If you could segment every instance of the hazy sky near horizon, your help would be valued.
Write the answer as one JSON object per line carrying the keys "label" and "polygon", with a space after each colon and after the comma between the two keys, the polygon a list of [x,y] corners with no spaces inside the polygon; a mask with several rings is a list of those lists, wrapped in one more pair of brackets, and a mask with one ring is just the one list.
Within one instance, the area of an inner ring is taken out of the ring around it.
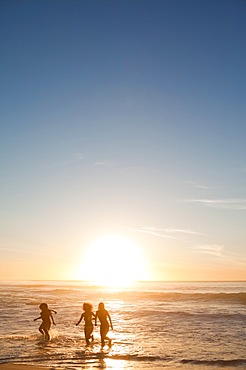
{"label": "hazy sky near horizon", "polygon": [[[148,278],[160,280],[219,280],[246,279],[246,72],[246,1],[239,0],[36,0],[0,0],[1,91],[0,108],[1,222],[0,279],[75,279],[86,249],[94,240],[112,234],[127,238],[143,252],[148,272]],[[125,248],[130,261],[132,254]]]}

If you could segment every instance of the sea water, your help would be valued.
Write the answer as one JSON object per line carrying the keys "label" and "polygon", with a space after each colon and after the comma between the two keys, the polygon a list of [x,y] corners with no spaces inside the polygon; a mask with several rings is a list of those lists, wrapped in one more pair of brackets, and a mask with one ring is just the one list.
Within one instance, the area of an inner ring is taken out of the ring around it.
{"label": "sea water", "polygon": [[[213,366],[246,369],[246,282],[145,282],[137,283],[132,287],[119,290],[99,287],[83,282],[30,282],[8,282],[0,283],[0,363],[32,364],[65,369],[156,369],[177,367],[189,369],[197,365],[209,368]],[[81,315],[83,302],[91,302],[95,312],[100,301],[104,302],[113,322],[114,330],[109,332],[114,346],[101,348],[100,341],[99,327],[95,327],[94,335],[95,339],[91,346],[86,346],[82,324],[75,326]],[[58,313],[53,315],[57,326],[51,326],[51,341],[45,341],[38,330],[41,321],[33,321],[40,313],[39,304],[45,302]]]}

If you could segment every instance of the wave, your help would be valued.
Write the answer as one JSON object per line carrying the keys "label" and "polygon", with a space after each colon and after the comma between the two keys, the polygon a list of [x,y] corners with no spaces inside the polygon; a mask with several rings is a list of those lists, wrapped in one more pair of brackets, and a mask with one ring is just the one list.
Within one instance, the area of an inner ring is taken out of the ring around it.
{"label": "wave", "polygon": [[[97,352],[99,353],[89,354],[85,354],[85,358],[88,359],[95,359],[108,358],[114,360],[136,361],[143,361],[147,362],[152,361],[162,360],[164,359],[160,356],[158,356],[131,354],[117,354],[111,355],[107,353],[101,352]],[[74,358],[72,359],[75,360],[79,360],[81,359],[81,355],[80,357]]]}
{"label": "wave", "polygon": [[[161,314],[162,318],[168,317],[187,318],[196,318],[196,317],[200,319],[202,318],[213,319],[220,319],[237,320],[245,322],[246,318],[246,314],[240,313],[214,313],[196,312],[174,311],[163,311],[162,309]],[[140,317],[150,317],[154,315],[160,315],[160,311],[158,310],[144,310],[142,311],[138,311],[137,314]]]}
{"label": "wave", "polygon": [[159,301],[159,302],[164,301],[198,301],[209,302],[213,301],[220,302],[229,302],[233,303],[246,304],[246,292],[232,293],[197,293],[163,292],[122,292],[118,295],[129,295],[129,297],[134,296],[134,299],[145,299]]}
{"label": "wave", "polygon": [[40,301],[35,301],[31,302],[26,302],[25,305],[27,305],[30,306],[28,305],[33,306],[39,306],[40,305]]}
{"label": "wave", "polygon": [[165,315],[168,316],[195,317],[199,317],[199,319],[203,318],[214,319],[224,319],[233,320],[231,319],[237,320],[241,320],[245,322],[246,318],[246,314],[238,313],[234,314],[224,313],[200,313],[198,312],[192,313],[180,311],[176,311],[172,312],[162,312],[162,315],[165,316]]}
{"label": "wave", "polygon": [[201,365],[215,365],[224,367],[225,366],[233,366],[246,365],[246,358],[242,358],[244,359],[237,359],[225,360],[221,359],[209,360],[202,360],[186,359],[182,359],[180,362],[184,364]]}
{"label": "wave", "polygon": [[60,363],[64,365],[69,365],[70,368],[77,368],[78,364],[81,365],[81,364],[95,361],[105,359],[143,362],[162,362],[166,364],[175,362],[180,364],[201,365],[205,365],[210,366],[215,365],[223,367],[228,366],[235,366],[246,365],[246,358],[242,358],[230,359],[227,360],[223,359],[204,360],[190,359],[181,359],[179,360],[172,357],[164,356],[147,355],[131,354],[110,354],[106,352],[100,351],[101,352],[94,353],[82,352],[78,355],[71,358],[67,358],[66,354],[59,353],[46,355],[41,357],[37,356],[23,356],[17,357],[11,356],[3,358],[0,358],[0,363],[13,363],[30,364],[34,364],[42,360],[42,366],[50,366],[50,361],[55,362],[57,366]]}
{"label": "wave", "polygon": [[11,340],[15,341],[24,340],[32,340],[36,339],[37,335],[35,334],[30,335],[20,334],[2,334],[4,335],[0,335],[0,340],[6,340],[4,341]]}
{"label": "wave", "polygon": [[14,357],[16,356],[11,356],[3,358],[0,358],[0,363],[5,363],[10,362],[14,363],[21,362],[22,364],[27,363],[34,363],[42,361],[42,362],[45,367],[45,362],[54,361],[62,361],[64,364],[66,361],[70,363],[70,365],[75,365],[84,360],[85,361],[96,359],[108,358],[114,360],[137,361],[151,361],[162,360],[162,358],[157,356],[132,354],[121,354],[123,355],[117,354],[111,355],[106,352],[100,351],[96,353],[89,353],[85,351],[80,353],[79,356],[75,356],[71,358],[67,358],[67,354],[63,353],[50,354],[42,357],[38,356],[22,356]]}
{"label": "wave", "polygon": [[[227,291],[208,291],[196,290],[182,291],[182,287],[177,290],[173,290],[165,291],[165,285],[163,285],[163,291],[160,285],[160,290],[150,290],[148,284],[144,285],[146,289],[134,290],[112,291],[104,290],[104,289],[87,283],[73,284],[52,284],[44,282],[40,283],[33,282],[28,284],[21,284],[9,285],[11,294],[8,293],[8,299],[15,294],[15,289],[19,292],[21,287],[27,290],[35,290],[35,294],[47,294],[50,296],[59,297],[59,296],[63,297],[67,295],[85,293],[85,292],[96,293],[108,297],[120,298],[144,300],[153,300],[161,302],[176,301],[200,301],[209,302],[213,301],[220,302],[228,302],[246,305],[246,285],[237,286],[237,292]],[[218,286],[216,289],[223,289]],[[5,289],[8,285],[3,285]],[[205,289],[209,289],[208,285]],[[187,288],[184,284],[184,288],[187,289]]]}
{"label": "wave", "polygon": [[49,294],[60,295],[67,294],[71,294],[75,292],[78,292],[78,290],[72,289],[68,288],[70,289],[62,288],[58,288],[56,289],[51,289],[47,290],[48,295]]}
{"label": "wave", "polygon": [[221,301],[230,301],[246,304],[246,293],[242,292],[238,293],[195,293],[191,295],[191,298],[200,300],[200,299],[204,300],[208,300],[208,301],[212,300]]}

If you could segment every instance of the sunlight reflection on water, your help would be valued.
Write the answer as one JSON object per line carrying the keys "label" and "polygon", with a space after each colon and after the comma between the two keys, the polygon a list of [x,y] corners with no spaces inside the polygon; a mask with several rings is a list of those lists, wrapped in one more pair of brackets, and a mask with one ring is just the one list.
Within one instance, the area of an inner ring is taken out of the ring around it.
{"label": "sunlight reflection on water", "polygon": [[116,360],[118,361],[111,359],[108,358],[104,359],[104,361],[106,366],[104,367],[108,369],[113,369],[117,370],[118,369],[125,369],[129,366],[127,366],[127,362],[122,360]]}

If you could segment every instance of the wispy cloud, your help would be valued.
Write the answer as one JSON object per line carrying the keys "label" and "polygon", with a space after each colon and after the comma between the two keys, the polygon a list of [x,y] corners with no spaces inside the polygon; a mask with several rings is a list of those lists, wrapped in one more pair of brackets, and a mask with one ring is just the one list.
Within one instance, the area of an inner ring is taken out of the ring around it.
{"label": "wispy cloud", "polygon": [[142,229],[144,229],[158,231],[164,232],[168,234],[174,233],[191,234],[196,234],[203,235],[203,233],[194,231],[189,229],[184,229],[168,228],[158,228],[150,227],[146,227]]}
{"label": "wispy cloud", "polygon": [[147,228],[141,228],[139,229],[134,229],[134,231],[136,231],[149,234],[157,237],[167,238],[171,239],[180,240],[182,239],[169,235],[153,230],[151,230]]}
{"label": "wispy cloud", "polygon": [[50,166],[51,167],[56,167],[68,165],[73,163],[78,162],[84,159],[86,157],[83,154],[79,153],[74,153],[71,159],[66,160],[64,161],[58,162]]}
{"label": "wispy cloud", "polygon": [[207,190],[212,188],[208,186],[203,184],[197,183],[193,181],[186,181],[186,184],[190,185],[195,188],[200,189]]}
{"label": "wispy cloud", "polygon": [[154,236],[159,237],[172,239],[177,240],[183,240],[179,237],[178,236],[187,234],[198,235],[203,235],[203,233],[198,232],[187,229],[171,229],[165,228],[147,227],[140,227],[142,228],[134,229],[134,231],[142,232],[143,233],[147,233]]}
{"label": "wispy cloud", "polygon": [[199,252],[204,254],[208,254],[216,256],[221,256],[224,249],[224,246],[220,245],[209,245],[205,244],[203,245],[199,245],[192,248],[193,249]]}
{"label": "wispy cloud", "polygon": [[216,208],[219,208],[231,210],[246,210],[246,199],[189,199],[191,200],[187,200],[187,202],[195,203],[199,203],[203,205],[204,206]]}
{"label": "wispy cloud", "polygon": [[189,248],[195,251],[197,253],[204,255],[204,254],[209,255],[212,257],[216,258],[216,266],[218,263],[218,257],[220,261],[220,262],[232,268],[232,267],[237,268],[237,267],[241,268],[246,266],[246,258],[241,255],[241,253],[233,251],[226,250],[224,246],[223,245],[213,244],[202,244]]}
{"label": "wispy cloud", "polygon": [[116,167],[122,170],[123,171],[140,171],[138,170],[147,171],[151,170],[147,167],[139,165],[128,164],[120,161],[118,162],[111,160],[98,160],[93,163],[93,166],[98,167]]}
{"label": "wispy cloud", "polygon": [[25,249],[10,248],[6,248],[2,247],[1,246],[0,251],[12,253],[19,254],[30,254],[45,256],[49,256],[49,254],[47,253],[35,250]]}
{"label": "wispy cloud", "polygon": [[116,166],[116,163],[115,163],[111,161],[102,160],[100,161],[94,162],[93,165],[96,166],[108,167],[112,167]]}

